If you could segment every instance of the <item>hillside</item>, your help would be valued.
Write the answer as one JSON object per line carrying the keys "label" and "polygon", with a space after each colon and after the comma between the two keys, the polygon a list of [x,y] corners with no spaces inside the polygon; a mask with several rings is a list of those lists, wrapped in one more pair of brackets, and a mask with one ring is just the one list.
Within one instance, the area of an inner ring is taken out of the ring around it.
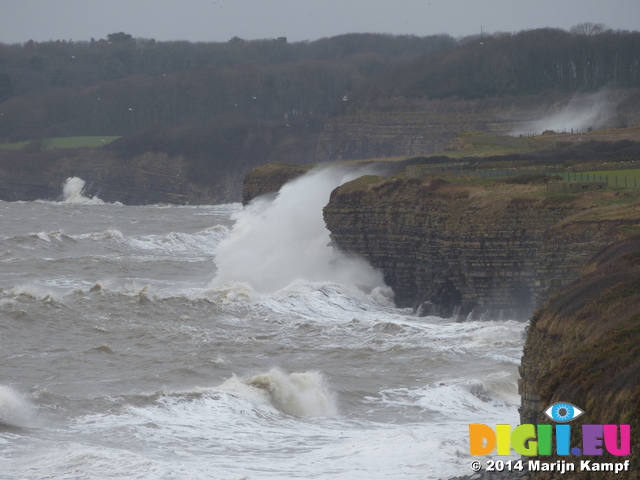
{"label": "hillside", "polygon": [[[217,44],[195,44],[135,39],[121,32],[93,42],[53,42],[0,45],[0,146],[24,142],[25,155],[20,150],[0,148],[4,198],[20,198],[20,189],[11,192],[17,174],[22,175],[17,184],[42,182],[27,178],[25,171],[56,170],[56,157],[73,158],[74,168],[95,179],[101,178],[94,166],[106,155],[123,165],[142,155],[183,159],[185,184],[218,193],[197,198],[215,201],[240,201],[242,177],[253,167],[273,161],[294,164],[387,157],[413,157],[453,151],[451,143],[461,131],[530,136],[548,130],[574,132],[539,148],[581,142],[590,129],[635,127],[640,124],[640,75],[636,32],[616,32],[585,24],[568,32],[545,29],[506,35],[454,40],[447,36],[414,37],[367,34],[349,34],[308,43],[289,43],[284,39],[246,42],[239,39]],[[86,151],[83,157],[73,153],[42,156],[48,138],[81,137],[122,137],[106,146]],[[504,81],[498,63],[511,72],[512,80]],[[484,81],[491,75],[504,89]],[[535,59],[536,70],[533,76],[528,60]],[[607,61],[612,50],[618,54]],[[571,154],[583,154],[578,147]]]}

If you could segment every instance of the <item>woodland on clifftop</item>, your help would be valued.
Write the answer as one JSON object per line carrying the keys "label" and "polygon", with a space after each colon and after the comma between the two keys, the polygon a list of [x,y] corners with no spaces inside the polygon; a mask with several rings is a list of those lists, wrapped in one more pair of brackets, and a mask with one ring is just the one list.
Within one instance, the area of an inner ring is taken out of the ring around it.
{"label": "woodland on clifftop", "polygon": [[140,39],[121,32],[109,35],[107,39],[88,42],[63,41],[0,45],[0,141],[14,141],[45,137],[89,135],[125,135],[150,129],[193,124],[217,123],[221,118],[231,123],[290,122],[320,118],[345,107],[359,108],[370,99],[409,98],[477,98],[524,95],[546,91],[593,91],[603,88],[640,88],[640,32],[606,30],[601,24],[582,24],[570,30],[544,29],[457,39],[444,35],[423,37],[374,34],[350,34],[308,42],[287,43],[285,39],[250,41],[235,38],[225,43],[158,42],[152,39]]}
{"label": "woodland on clifftop", "polygon": [[640,32],[608,30],[601,24],[581,24],[569,30],[543,29],[454,39],[446,34],[423,37],[376,34],[350,34],[308,42],[289,43],[285,38],[250,41],[235,38],[223,43],[162,42],[134,37],[119,31],[104,39],[81,42],[66,40],[0,45],[0,144],[45,138],[95,135],[124,137],[104,147],[125,158],[150,150],[185,156],[193,165],[194,179],[203,179],[207,169],[234,161],[243,164],[243,169],[269,161],[308,163],[314,161],[317,137],[328,117],[347,111],[351,113],[374,108],[411,108],[412,103],[437,98],[444,102],[462,99],[521,98],[533,94],[569,94],[573,92],[592,92],[604,88],[628,89],[640,87]]}

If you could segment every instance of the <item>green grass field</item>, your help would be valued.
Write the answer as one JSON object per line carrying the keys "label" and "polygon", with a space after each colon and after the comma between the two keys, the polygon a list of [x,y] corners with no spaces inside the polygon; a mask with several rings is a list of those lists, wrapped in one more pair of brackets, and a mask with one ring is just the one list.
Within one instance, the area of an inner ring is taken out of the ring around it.
{"label": "green grass field", "polygon": [[[48,138],[43,140],[41,150],[51,150],[57,148],[97,147],[105,145],[121,137],[118,136],[81,136],[79,137],[64,137]],[[33,141],[25,141],[7,144],[0,144],[0,149],[21,149],[26,147]]]}
{"label": "green grass field", "polygon": [[609,170],[582,172],[568,173],[561,174],[566,181],[590,181],[607,182],[608,186],[622,188],[640,188],[640,169],[628,169],[624,170]]}

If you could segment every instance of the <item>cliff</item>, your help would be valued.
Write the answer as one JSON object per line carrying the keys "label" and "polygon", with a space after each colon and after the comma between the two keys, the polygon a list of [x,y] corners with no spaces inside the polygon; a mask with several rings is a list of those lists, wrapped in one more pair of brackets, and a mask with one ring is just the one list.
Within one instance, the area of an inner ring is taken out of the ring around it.
{"label": "cliff", "polygon": [[[453,183],[440,178],[409,179],[402,177],[388,179],[370,176],[360,178],[335,189],[324,211],[324,218],[334,244],[343,251],[360,255],[383,272],[388,285],[393,288],[398,306],[413,306],[425,314],[449,316],[455,313],[473,318],[506,316],[527,319],[535,308],[556,292],[576,279],[584,266],[595,253],[621,236],[621,226],[637,224],[640,220],[639,198],[636,192],[618,193],[606,190],[571,194],[553,192],[543,183],[520,184],[449,177]],[[620,203],[626,206],[621,210],[611,207]]]}
{"label": "cliff", "polygon": [[[582,445],[578,436],[581,424],[631,424],[631,457],[613,457],[607,453],[594,461],[611,462],[631,460],[630,472],[602,474],[555,475],[538,472],[536,477],[545,480],[566,478],[595,479],[613,478],[620,479],[640,479],[640,453],[637,442],[640,423],[640,314],[640,237],[636,236],[610,246],[599,253],[586,265],[577,281],[557,294],[532,317],[520,369],[522,379],[519,386],[522,401],[521,422],[536,424],[550,422],[542,413],[550,404],[560,401],[574,403],[586,412],[572,423],[572,445]],[[558,457],[546,457],[544,461],[556,461]]]}
{"label": "cliff", "polygon": [[207,204],[233,201],[239,197],[239,173],[220,172],[215,183],[203,186],[190,180],[188,164],[184,156],[172,156],[158,152],[148,152],[128,158],[123,158],[112,152],[96,147],[33,153],[8,151],[0,151],[0,201],[59,200],[62,196],[62,185],[68,177],[77,176],[86,181],[84,196],[97,196],[108,203],[117,201],[129,205],[161,203],[178,204]]}
{"label": "cliff", "polygon": [[273,194],[279,191],[284,184],[308,172],[314,165],[302,166],[297,166],[280,163],[272,163],[257,167],[248,172],[244,179],[243,184],[242,203],[245,205],[255,198],[262,195]]}
{"label": "cliff", "polygon": [[[507,135],[513,132],[535,133],[539,134],[546,129],[578,129],[631,126],[640,124],[638,109],[640,98],[637,90],[611,90],[595,94],[569,94],[557,92],[547,92],[530,95],[506,96],[502,98],[466,99],[455,97],[440,99],[395,97],[391,99],[373,101],[351,106],[347,101],[342,112],[327,119],[319,136],[316,161],[361,159],[380,157],[425,155],[442,152],[459,131],[478,131],[491,134]],[[584,118],[589,118],[589,125],[585,124]]]}

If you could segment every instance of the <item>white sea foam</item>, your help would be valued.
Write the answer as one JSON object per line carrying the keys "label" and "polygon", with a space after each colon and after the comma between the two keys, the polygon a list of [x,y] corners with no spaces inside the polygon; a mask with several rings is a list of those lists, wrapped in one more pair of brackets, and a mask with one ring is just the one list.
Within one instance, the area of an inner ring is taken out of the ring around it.
{"label": "white sea foam", "polygon": [[337,415],[337,409],[332,395],[329,390],[323,377],[319,372],[307,372],[287,374],[275,368],[266,373],[247,378],[241,378],[234,376],[219,386],[220,390],[238,395],[258,404],[269,404],[287,414],[299,417],[332,417]]}
{"label": "white sea foam", "polygon": [[0,425],[19,427],[33,427],[36,423],[36,409],[22,394],[10,387],[4,385],[0,385]]}
{"label": "white sea foam", "polygon": [[8,291],[9,294],[16,297],[23,297],[36,300],[41,300],[50,303],[60,304],[62,301],[60,295],[56,293],[49,288],[42,286],[31,284],[22,284],[15,286]]}
{"label": "white sea foam", "polygon": [[159,255],[181,256],[179,255],[213,256],[220,241],[229,235],[229,229],[221,224],[194,233],[172,232],[156,235],[137,235],[127,236],[117,229],[110,229],[100,232],[72,235],[68,238],[79,241],[89,241],[101,244],[106,243],[143,253]]}
{"label": "white sea foam", "polygon": [[78,177],[68,177],[63,186],[63,195],[65,203],[94,204],[104,204],[104,202],[96,196],[90,198],[83,196],[84,190],[86,183],[84,180]]}
{"label": "white sea foam", "polygon": [[217,274],[212,283],[212,288],[231,282],[247,282],[260,292],[274,292],[299,279],[310,281],[331,281],[343,284],[371,288],[383,286],[382,274],[369,266],[364,260],[337,254],[329,245],[330,237],[322,216],[323,207],[328,203],[330,193],[336,187],[347,181],[360,176],[363,172],[349,172],[336,168],[321,168],[313,171],[283,186],[274,200],[257,198],[235,217],[236,221],[230,235],[219,244],[216,251]]}
{"label": "white sea foam", "polygon": [[393,306],[393,293],[389,287],[377,287],[368,294],[355,287],[331,282],[310,282],[302,280],[296,280],[285,287],[275,292],[259,296],[255,301],[273,311],[285,315],[294,314],[304,318],[319,319],[330,321],[350,321],[356,315],[363,317],[368,314],[377,319],[381,308],[389,308],[389,314],[399,313],[391,310]]}
{"label": "white sea foam", "polygon": [[[4,384],[28,386],[30,396],[10,387],[6,411],[13,420],[1,420],[2,479],[15,480],[26,478],[108,478],[281,479],[288,478],[420,480],[452,477],[469,472],[468,423],[517,423],[517,365],[521,355],[523,323],[513,322],[455,322],[435,317],[415,317],[410,310],[393,308],[389,290],[382,285],[359,288],[360,282],[340,281],[333,277],[307,278],[306,272],[284,262],[294,274],[284,276],[279,285],[259,290],[251,278],[210,286],[211,265],[219,240],[241,234],[214,223],[230,224],[227,214],[239,207],[225,207],[217,219],[194,218],[189,214],[208,210],[161,207],[96,208],[86,216],[79,207],[62,204],[3,205],[2,215],[15,208],[13,227],[8,231],[12,251],[25,253],[14,245],[26,242],[35,249],[26,251],[18,268],[0,271],[0,350],[7,353],[3,366]],[[43,222],[30,220],[35,212],[56,227],[42,228]],[[160,231],[156,218],[169,219]],[[19,422],[23,431],[8,425]],[[272,201],[263,213],[269,217]]]}

